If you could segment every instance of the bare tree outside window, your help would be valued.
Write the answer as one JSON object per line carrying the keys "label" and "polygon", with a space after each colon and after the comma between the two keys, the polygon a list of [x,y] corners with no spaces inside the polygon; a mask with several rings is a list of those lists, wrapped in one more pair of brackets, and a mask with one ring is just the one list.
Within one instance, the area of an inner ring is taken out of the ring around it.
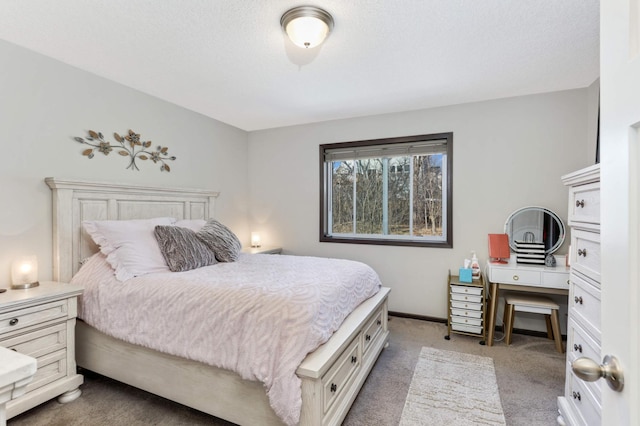
{"label": "bare tree outside window", "polygon": [[451,247],[451,203],[452,133],[321,145],[321,241]]}

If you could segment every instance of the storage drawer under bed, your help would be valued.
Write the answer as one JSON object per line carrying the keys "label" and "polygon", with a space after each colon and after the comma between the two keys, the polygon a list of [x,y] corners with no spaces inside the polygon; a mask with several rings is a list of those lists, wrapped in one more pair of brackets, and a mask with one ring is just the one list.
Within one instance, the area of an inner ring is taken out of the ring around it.
{"label": "storage drawer under bed", "polygon": [[322,378],[323,396],[323,401],[324,413],[328,410],[337,398],[340,393],[346,388],[350,379],[360,366],[361,362],[360,355],[360,338],[357,336],[335,362],[332,366]]}

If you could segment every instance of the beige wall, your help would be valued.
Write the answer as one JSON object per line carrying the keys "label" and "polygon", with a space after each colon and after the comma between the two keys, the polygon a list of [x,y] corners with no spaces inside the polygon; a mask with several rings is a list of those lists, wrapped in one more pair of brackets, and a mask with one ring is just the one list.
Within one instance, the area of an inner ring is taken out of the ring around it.
{"label": "beige wall", "polygon": [[[260,231],[265,245],[280,244],[286,253],[350,258],[367,262],[377,270],[386,286],[392,287],[391,310],[443,318],[446,312],[446,269],[455,270],[474,249],[484,263],[487,255],[486,233],[502,232],[505,219],[514,210],[526,205],[540,205],[553,209],[565,220],[567,192],[559,180],[561,175],[593,163],[595,152],[593,119],[597,110],[597,82],[589,88],[401,113],[349,119],[247,133],[233,127],[0,40],[0,106],[2,161],[0,174],[0,284],[10,280],[10,260],[25,253],[36,253],[40,261],[40,279],[51,278],[51,220],[50,193],[42,178],[49,176],[220,190],[215,215],[239,234],[243,243],[248,244],[250,231]],[[454,131],[454,249],[349,245],[318,242],[318,145],[324,143]],[[98,154],[91,161],[81,155],[83,146],[72,140],[90,129],[109,135],[132,128],[144,138],[169,147],[170,153],[177,156],[170,173],[160,172],[157,166],[141,162],[138,173],[126,169],[126,159]]]}
{"label": "beige wall", "polygon": [[[446,317],[446,286],[448,269],[456,270],[474,249],[482,263],[487,259],[487,233],[503,232],[504,222],[512,211],[527,205],[538,205],[552,209],[566,222],[568,192],[559,179],[561,175],[591,164],[596,153],[588,153],[588,105],[590,96],[587,89],[574,90],[378,116],[349,119],[253,132],[249,134],[249,162],[251,213],[251,229],[261,232],[264,243],[281,245],[287,253],[348,258],[369,263],[380,275],[385,286],[391,287],[390,310],[442,318]],[[356,245],[319,242],[319,150],[318,145],[325,143],[444,132],[454,132],[453,187],[453,249]],[[566,253],[568,243],[559,252]],[[545,329],[541,322],[536,328]]]}
{"label": "beige wall", "polygon": [[[247,215],[247,133],[238,129],[8,43],[0,40],[0,201],[0,288],[9,284],[11,260],[19,255],[34,253],[39,257],[40,280],[50,279],[52,275],[51,194],[43,179],[48,176],[139,184],[202,188],[220,191],[215,213],[248,243]],[[127,160],[112,152],[108,157],[98,154],[91,161],[81,155],[84,146],[72,140],[74,136],[84,136],[89,129],[102,132],[107,136],[133,129],[144,139],[167,147],[178,159],[170,164],[171,172],[160,172],[158,164],[140,162],[140,171],[126,170]]]}

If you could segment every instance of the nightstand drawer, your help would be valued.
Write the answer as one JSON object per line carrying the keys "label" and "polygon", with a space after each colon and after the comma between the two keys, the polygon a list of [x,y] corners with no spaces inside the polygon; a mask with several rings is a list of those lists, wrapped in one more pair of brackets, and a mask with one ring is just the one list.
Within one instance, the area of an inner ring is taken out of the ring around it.
{"label": "nightstand drawer", "polygon": [[26,388],[28,392],[32,391],[53,382],[66,376],[67,374],[67,353],[65,349],[37,358],[38,367],[32,381]]}
{"label": "nightstand drawer", "polygon": [[38,358],[44,355],[66,348],[67,343],[66,322],[32,332],[18,335],[9,339],[0,340],[0,345],[9,349],[15,350],[23,354]]}
{"label": "nightstand drawer", "polygon": [[66,299],[58,301],[21,309],[0,314],[0,335],[9,332],[22,329],[29,326],[60,318],[66,318],[68,315],[68,304]]}

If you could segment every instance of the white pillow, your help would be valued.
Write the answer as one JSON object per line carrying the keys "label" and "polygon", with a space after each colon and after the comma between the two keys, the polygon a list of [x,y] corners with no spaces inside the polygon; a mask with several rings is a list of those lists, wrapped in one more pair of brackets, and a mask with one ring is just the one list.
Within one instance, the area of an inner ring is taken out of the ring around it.
{"label": "white pillow", "polygon": [[177,226],[187,228],[193,230],[194,232],[198,232],[206,223],[206,220],[202,219],[182,219],[184,220],[179,220],[175,222],[175,226]]}
{"label": "white pillow", "polygon": [[169,269],[161,252],[154,234],[155,225],[172,225],[177,221],[173,218],[164,217],[144,220],[87,221],[83,221],[84,228],[98,246],[103,254],[107,257],[107,261],[114,269],[116,278],[122,282],[134,277],[155,272],[167,272]]}

